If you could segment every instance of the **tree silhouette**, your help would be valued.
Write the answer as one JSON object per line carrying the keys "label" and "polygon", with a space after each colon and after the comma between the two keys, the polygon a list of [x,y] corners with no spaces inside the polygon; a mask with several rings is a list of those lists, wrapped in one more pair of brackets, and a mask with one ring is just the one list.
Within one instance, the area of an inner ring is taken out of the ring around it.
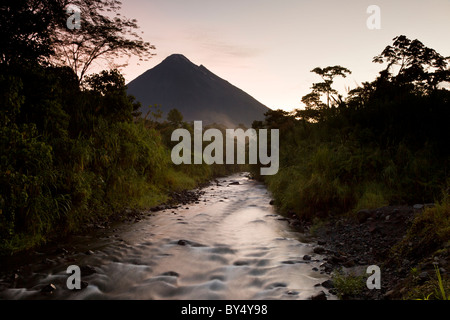
{"label": "tree silhouette", "polygon": [[[411,83],[417,86],[424,91],[436,90],[439,84],[443,82],[450,81],[450,72],[448,68],[449,57],[445,58],[433,49],[427,47],[417,39],[411,40],[401,34],[393,39],[393,46],[389,45],[384,49],[382,53],[373,58],[373,62],[387,64],[386,68],[381,72],[387,77],[391,77],[399,84],[404,84]],[[397,66],[398,70],[396,75],[394,75],[394,67]]]}
{"label": "tree silhouette", "polygon": [[[94,62],[102,59],[107,62],[109,69],[115,69],[125,66],[125,62],[117,64],[118,59],[133,55],[138,57],[142,60],[147,60],[154,55],[152,51],[155,47],[141,38],[137,33],[138,27],[136,20],[123,17],[119,12],[121,3],[116,0],[3,0],[0,6],[0,63],[6,66],[17,60],[22,64],[27,61],[49,62],[57,66],[69,66],[77,74],[80,84]],[[70,30],[67,26],[68,16],[64,10],[71,4],[80,8],[81,28]]]}
{"label": "tree silhouette", "polygon": [[3,65],[9,65],[20,60],[21,64],[32,61],[41,61],[49,57],[52,53],[52,37],[64,13],[62,1],[32,0],[2,0],[0,6],[0,63]]}
{"label": "tree silhouette", "polygon": [[323,82],[313,84],[312,89],[314,94],[325,94],[327,101],[326,105],[328,109],[330,106],[330,97],[337,103],[337,99],[333,97],[333,94],[338,94],[338,92],[330,86],[334,83],[333,82],[335,77],[340,76],[345,77],[352,72],[348,69],[343,67],[339,66],[331,66],[321,69],[323,68],[318,67],[310,71],[317,74],[323,79]]}
{"label": "tree silhouette", "polygon": [[66,27],[65,24],[58,28],[54,38],[54,51],[53,62],[57,65],[67,65],[71,67],[78,76],[80,83],[92,65],[94,61],[102,59],[109,64],[110,69],[116,69],[124,66],[128,63],[117,64],[117,59],[131,56],[131,55],[139,57],[141,61],[146,61],[154,55],[150,51],[156,48],[149,43],[144,41],[136,32],[139,28],[135,19],[129,19],[123,16],[119,13],[121,2],[116,0],[65,0],[65,5],[76,5],[81,11],[80,15],[81,19],[81,28],[71,30]]}
{"label": "tree silhouette", "polygon": [[183,115],[181,113],[178,109],[172,109],[168,112],[167,119],[168,121],[170,125],[171,125],[178,128],[182,126],[183,119]]}
{"label": "tree silhouette", "polygon": [[[310,71],[317,74],[322,78],[323,82],[313,83],[311,88],[312,92],[302,97],[301,101],[306,105],[305,110],[296,110],[296,116],[305,120],[309,120],[318,121],[324,118],[326,112],[331,106],[331,98],[334,102],[335,105],[343,100],[338,94],[338,93],[332,86],[335,77],[340,76],[345,78],[347,74],[351,74],[350,70],[341,66],[331,66],[321,69],[323,68],[318,67]],[[321,101],[322,95],[326,95],[326,104]],[[333,96],[337,94],[337,97]]]}

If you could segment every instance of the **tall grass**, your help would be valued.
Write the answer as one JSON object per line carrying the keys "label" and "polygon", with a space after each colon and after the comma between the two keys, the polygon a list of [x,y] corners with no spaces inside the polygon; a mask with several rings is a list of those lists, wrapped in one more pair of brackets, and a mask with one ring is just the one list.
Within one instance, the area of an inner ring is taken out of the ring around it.
{"label": "tall grass", "polygon": [[[450,195],[446,192],[443,196],[442,200],[436,203],[435,207],[427,208],[422,212],[416,216],[404,239],[397,244],[393,250],[400,253],[404,256],[413,256],[417,258],[436,251],[450,241]],[[413,242],[413,246],[408,245]]]}

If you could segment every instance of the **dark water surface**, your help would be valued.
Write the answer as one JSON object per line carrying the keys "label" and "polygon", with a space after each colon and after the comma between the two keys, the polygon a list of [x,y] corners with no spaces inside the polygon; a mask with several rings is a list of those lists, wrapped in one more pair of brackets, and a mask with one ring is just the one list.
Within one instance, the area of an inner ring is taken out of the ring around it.
{"label": "dark water surface", "polygon": [[[0,298],[7,299],[231,299],[307,299],[324,289],[315,285],[329,278],[311,269],[320,265],[323,257],[312,253],[313,246],[307,242],[302,234],[293,230],[285,219],[277,214],[269,203],[270,197],[265,186],[258,182],[248,179],[244,173],[219,179],[219,185],[208,186],[197,204],[190,204],[174,210],[167,210],[148,215],[138,222],[125,223],[84,236],[72,238],[68,245],[59,244],[59,248],[71,248],[52,254],[42,254],[25,261],[18,272],[14,287],[0,292]],[[89,286],[79,291],[66,289],[67,276],[66,269],[70,264],[82,267],[83,274],[82,278]],[[50,294],[41,293],[41,288],[53,283],[57,288]],[[312,255],[312,261],[303,261],[304,254]],[[239,185],[228,185],[232,182],[239,182]]]}

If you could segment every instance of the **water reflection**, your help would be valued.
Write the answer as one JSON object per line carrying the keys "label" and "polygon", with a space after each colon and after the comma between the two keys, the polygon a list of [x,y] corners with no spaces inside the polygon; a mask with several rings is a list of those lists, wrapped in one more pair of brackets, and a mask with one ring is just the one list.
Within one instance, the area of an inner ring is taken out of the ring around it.
{"label": "water reflection", "polygon": [[[21,280],[14,288],[0,292],[0,297],[10,299],[240,299],[307,299],[324,288],[315,285],[326,280],[327,276],[311,269],[320,265],[320,256],[314,256],[313,261],[303,261],[302,256],[311,253],[312,246],[299,240],[303,236],[290,228],[287,221],[280,218],[269,204],[270,198],[264,186],[240,174],[221,179],[220,186],[209,187],[200,202],[174,211],[169,210],[148,216],[139,222],[117,226],[114,231],[108,230],[85,237],[79,237],[73,245],[76,253],[56,257],[48,264],[33,261],[21,270],[29,270],[20,274]],[[88,287],[79,291],[71,291],[66,288],[66,268],[73,264],[87,267],[91,271],[81,277]],[[51,294],[42,294],[40,289],[51,283],[58,288]],[[239,185],[228,185],[230,181],[239,182]]]}

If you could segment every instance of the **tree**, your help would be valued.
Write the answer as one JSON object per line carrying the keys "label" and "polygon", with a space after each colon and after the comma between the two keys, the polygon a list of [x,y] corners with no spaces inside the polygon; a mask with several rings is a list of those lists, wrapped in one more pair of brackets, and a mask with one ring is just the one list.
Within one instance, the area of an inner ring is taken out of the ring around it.
{"label": "tree", "polygon": [[[133,55],[138,57],[142,60],[146,60],[155,55],[151,52],[155,47],[141,38],[137,32],[139,28],[135,19],[129,19],[120,15],[120,2],[116,0],[3,0],[0,6],[0,64],[8,65],[17,60],[22,64],[28,61],[43,63],[49,62],[57,66],[69,66],[77,74],[80,84],[94,62],[103,59],[107,61],[109,69],[113,69],[125,66],[125,62],[121,65],[117,64],[118,59]],[[80,8],[81,28],[70,30],[67,26],[68,16],[65,9],[70,5]]]}
{"label": "tree", "polygon": [[181,127],[183,120],[183,116],[181,113],[178,109],[172,109],[168,112],[167,119],[168,121],[170,125],[171,125],[178,128]]}
{"label": "tree", "polygon": [[292,116],[290,112],[280,109],[276,109],[278,110],[270,110],[265,113],[265,128],[270,129],[276,129],[285,130],[293,125],[294,119],[295,121],[293,114]]}
{"label": "tree", "polygon": [[338,92],[330,86],[334,83],[333,82],[335,77],[340,76],[345,77],[352,72],[349,69],[339,66],[330,66],[323,69],[319,67],[315,68],[311,72],[318,74],[324,81],[319,83],[314,83],[312,87],[313,93],[321,95],[325,93],[327,102],[326,105],[328,109],[330,106],[330,97],[337,103],[337,99],[332,96],[332,94],[338,94]]}
{"label": "tree", "polygon": [[[323,82],[313,83],[311,88],[312,92],[302,97],[301,101],[305,104],[305,110],[296,110],[296,117],[298,117],[308,121],[312,120],[316,122],[322,120],[325,116],[326,111],[331,107],[331,98],[335,104],[342,102],[342,98],[335,89],[331,88],[335,77],[340,76],[345,78],[347,74],[351,74],[351,71],[346,68],[339,66],[331,66],[322,69],[318,67],[310,71],[317,74],[322,78]],[[326,97],[326,103],[322,102],[321,98],[324,93]],[[337,94],[337,97],[332,96]]]}
{"label": "tree", "polygon": [[[411,83],[417,86],[424,91],[432,91],[437,89],[439,84],[443,82],[450,81],[450,72],[447,66],[449,58],[445,58],[433,49],[427,47],[417,39],[411,40],[403,35],[393,38],[393,46],[389,45],[384,49],[382,53],[373,58],[373,62],[380,63],[387,63],[386,69],[382,71],[388,77],[392,77],[399,84],[406,84]],[[397,75],[393,75],[394,66],[398,67]]]}
{"label": "tree", "polygon": [[[104,59],[109,65],[110,69],[114,69],[126,66],[126,62],[121,65],[117,64],[117,60],[121,58],[128,57],[132,55],[146,61],[154,55],[150,52],[156,47],[145,41],[135,32],[139,29],[136,19],[129,19],[123,16],[119,13],[121,1],[113,0],[64,0],[66,5],[76,5],[80,10],[81,28],[71,30],[64,26],[59,27],[54,37],[54,49],[55,53],[52,60],[56,65],[67,65],[71,67],[78,76],[80,84],[95,60]],[[107,14],[103,14],[106,10]]]}
{"label": "tree", "polygon": [[50,56],[53,52],[52,45],[53,44],[52,37],[58,25],[58,23],[63,18],[64,8],[62,1],[36,0],[2,0],[0,7],[0,63],[4,65],[9,65],[18,60],[22,66],[25,62],[34,61],[41,61]]}
{"label": "tree", "polygon": [[113,121],[131,121],[134,114],[141,106],[140,102],[135,102],[135,98],[127,94],[127,90],[124,78],[117,69],[103,72],[87,76],[84,82],[85,86],[89,89],[89,93],[95,98],[95,113]]}

